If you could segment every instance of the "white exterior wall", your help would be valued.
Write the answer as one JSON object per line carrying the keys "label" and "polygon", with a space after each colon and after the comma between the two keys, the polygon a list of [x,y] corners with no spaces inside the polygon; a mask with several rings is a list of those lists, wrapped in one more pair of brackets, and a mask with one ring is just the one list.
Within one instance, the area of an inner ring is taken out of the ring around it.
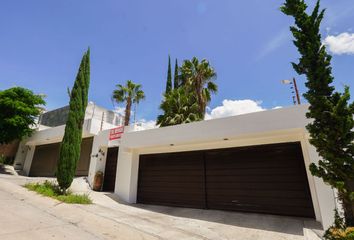
{"label": "white exterior wall", "polygon": [[23,173],[28,176],[30,171],[31,166],[33,157],[34,155],[35,150],[35,146],[33,146],[27,145],[27,154],[25,156],[23,168]]}
{"label": "white exterior wall", "polygon": [[[94,138],[90,163],[88,179],[90,185],[93,186],[94,178],[95,175],[97,171],[100,171],[104,173],[108,148],[112,147],[116,147],[120,146],[121,142],[121,139],[111,140],[110,142],[109,137],[109,132],[111,128],[106,130],[105,130],[98,133]],[[135,131],[135,128],[132,126],[128,127],[125,127],[124,131],[126,132]],[[100,148],[104,154],[100,154],[99,152]],[[119,156],[120,154],[120,149],[119,151]],[[97,157],[95,156],[98,155]]]}
{"label": "white exterior wall", "polygon": [[310,146],[305,128],[308,122],[305,116],[307,110],[307,106],[297,106],[288,108],[279,109],[231,117],[175,126],[136,132],[128,132],[123,135],[119,152],[115,192],[121,199],[130,203],[136,203],[138,174],[139,154],[186,151],[235,147],[276,143],[293,142],[297,141],[301,143],[314,208],[317,221],[321,222],[325,229],[333,223],[333,210],[335,207],[335,202],[333,191],[319,179],[312,176],[308,169],[310,163],[318,161],[318,156],[314,148]]}
{"label": "white exterior wall", "polygon": [[[90,163],[88,179],[90,185],[93,186],[94,177],[97,171],[101,171],[104,173],[107,154],[107,151],[109,147],[115,147],[120,145],[120,140],[117,140],[109,141],[109,131],[111,130],[106,130],[101,132],[97,135],[94,138]],[[101,149],[101,154],[100,152]]]}
{"label": "white exterior wall", "polygon": [[21,169],[23,169],[24,164],[26,155],[27,153],[28,148],[25,144],[24,141],[21,141],[17,150],[16,155],[14,161],[14,166],[16,170]]}

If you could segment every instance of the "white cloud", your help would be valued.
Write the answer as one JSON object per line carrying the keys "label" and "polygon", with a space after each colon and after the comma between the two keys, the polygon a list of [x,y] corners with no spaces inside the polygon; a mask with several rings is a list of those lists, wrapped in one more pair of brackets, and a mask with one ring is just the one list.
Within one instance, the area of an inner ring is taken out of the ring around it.
{"label": "white cloud", "polygon": [[138,128],[139,126],[138,130],[145,130],[150,129],[157,128],[156,123],[156,122],[157,121],[153,120],[140,119],[137,124]]}
{"label": "white cloud", "polygon": [[226,99],[222,101],[222,106],[218,106],[211,110],[209,114],[208,112],[205,117],[205,120],[225,117],[238,115],[267,110],[261,106],[262,102],[260,101],[256,101],[248,99],[242,100],[230,100]]}
{"label": "white cloud", "polygon": [[337,55],[346,54],[354,54],[354,33],[351,33],[345,32],[336,36],[332,35],[327,36],[322,44],[326,45],[333,54],[339,54]]}

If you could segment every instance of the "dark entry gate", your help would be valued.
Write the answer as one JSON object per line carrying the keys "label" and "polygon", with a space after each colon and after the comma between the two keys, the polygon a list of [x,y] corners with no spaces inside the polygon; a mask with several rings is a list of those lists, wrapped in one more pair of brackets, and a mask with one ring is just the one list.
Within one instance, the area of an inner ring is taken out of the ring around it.
{"label": "dark entry gate", "polygon": [[119,148],[118,147],[114,147],[112,148],[108,148],[107,156],[106,161],[103,186],[103,191],[106,191],[113,192],[115,187],[116,174],[117,166],[118,152]]}

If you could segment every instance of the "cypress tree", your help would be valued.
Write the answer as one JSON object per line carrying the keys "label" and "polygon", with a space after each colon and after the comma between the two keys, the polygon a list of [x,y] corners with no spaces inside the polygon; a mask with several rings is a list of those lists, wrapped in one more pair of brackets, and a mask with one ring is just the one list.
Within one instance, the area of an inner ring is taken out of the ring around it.
{"label": "cypress tree", "polygon": [[179,87],[179,82],[178,67],[178,62],[176,58],[175,62],[174,77],[174,89],[180,88]]}
{"label": "cypress tree", "polygon": [[167,77],[166,88],[165,93],[167,93],[171,92],[172,88],[172,79],[171,66],[170,57],[169,55],[168,62],[168,68]]}
{"label": "cypress tree", "polygon": [[74,85],[70,93],[69,112],[64,135],[60,148],[60,155],[57,168],[57,180],[60,188],[65,193],[67,188],[69,188],[75,175],[78,161],[80,157],[83,124],[88,100],[88,92],[90,80],[90,51],[89,48],[83,56],[76,78]]}
{"label": "cypress tree", "polygon": [[310,15],[306,13],[307,6],[303,0],[286,0],[285,4],[281,8],[282,12],[295,18],[295,25],[290,28],[295,39],[294,43],[300,54],[299,63],[293,63],[293,67],[297,73],[306,75],[307,79],[306,86],[308,90],[304,96],[310,104],[309,110],[306,116],[313,120],[307,127],[311,137],[310,142],[317,150],[321,158],[317,164],[311,164],[310,170],[313,175],[322,178],[327,183],[338,191],[338,196],[343,206],[345,219],[348,226],[354,226],[354,191],[353,187],[354,183],[354,122],[353,118],[354,110],[354,103],[349,104],[350,98],[349,87],[345,87],[344,93],[336,92],[332,84],[333,80],[331,64],[331,56],[327,53],[326,48],[321,42],[320,25],[326,11],[320,9],[320,1],[318,0],[316,6]]}

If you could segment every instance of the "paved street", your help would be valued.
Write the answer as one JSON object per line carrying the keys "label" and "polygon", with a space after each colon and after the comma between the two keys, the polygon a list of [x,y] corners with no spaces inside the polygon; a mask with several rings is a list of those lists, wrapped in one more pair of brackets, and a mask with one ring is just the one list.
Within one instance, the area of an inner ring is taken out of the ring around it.
{"label": "paved street", "polygon": [[0,174],[0,209],[1,213],[0,224],[0,239],[108,239],[212,239],[224,239],[261,240],[265,239],[280,240],[298,240],[303,239],[303,226],[312,226],[316,223],[304,219],[254,214],[247,214],[232,212],[214,211],[139,205],[130,205],[121,203],[111,194],[91,192],[90,194],[96,204],[89,205],[68,205],[30,192],[19,185],[30,180],[26,178]]}

